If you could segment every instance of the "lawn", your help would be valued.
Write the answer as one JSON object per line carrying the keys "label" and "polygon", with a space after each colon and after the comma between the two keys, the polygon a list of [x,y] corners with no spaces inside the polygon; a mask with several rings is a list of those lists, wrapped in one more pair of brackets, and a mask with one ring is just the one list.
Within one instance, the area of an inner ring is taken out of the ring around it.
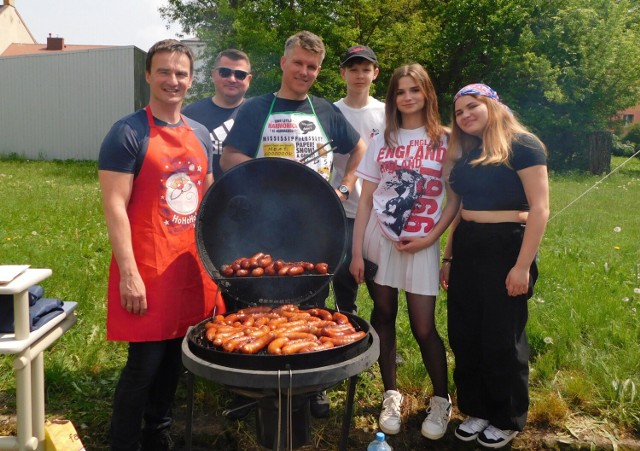
{"label": "lawn", "polygon": [[[607,178],[581,173],[551,174],[551,216],[539,255],[540,276],[534,297],[530,302],[529,338],[532,348],[530,429],[566,432],[570,419],[590,418],[597,424],[605,426],[613,441],[632,435],[640,439],[640,402],[637,390],[640,380],[640,244],[640,160],[633,159]],[[111,399],[117,377],[124,362],[125,345],[105,341],[105,297],[110,248],[102,215],[95,162],[52,162],[0,159],[0,264],[25,264],[53,269],[53,276],[43,283],[47,296],[79,302],[77,324],[45,354],[47,416],[72,420],[88,450],[106,450]],[[398,317],[399,352],[405,362],[398,366],[399,389],[408,395],[406,427],[391,443],[395,449],[429,448],[418,432],[431,387],[409,328],[405,307]],[[196,441],[202,449],[255,449],[253,420],[235,423],[219,417],[228,402],[227,390],[199,379],[196,392]],[[375,431],[382,383],[375,367],[359,379],[350,449],[364,449]],[[342,384],[329,391],[333,409],[329,420],[314,422],[310,450],[336,450],[345,390]],[[9,358],[0,356],[0,434],[16,432],[11,416],[15,411],[15,387]],[[446,338],[446,293],[442,295],[437,310],[437,325],[442,336]],[[185,391],[181,385],[176,410],[178,437],[184,415]],[[363,288],[359,297],[360,315],[368,320],[372,303]],[[514,448],[530,450],[525,434],[514,442]],[[614,168],[627,160],[613,157]],[[452,355],[448,353],[451,373],[453,365]],[[450,391],[455,395],[455,386],[450,382]]]}

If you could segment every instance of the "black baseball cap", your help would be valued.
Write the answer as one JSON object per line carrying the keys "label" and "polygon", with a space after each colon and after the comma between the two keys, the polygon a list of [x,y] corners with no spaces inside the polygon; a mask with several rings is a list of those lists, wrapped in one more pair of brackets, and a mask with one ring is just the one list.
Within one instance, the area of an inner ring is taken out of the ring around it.
{"label": "black baseball cap", "polygon": [[376,55],[371,48],[363,45],[356,45],[358,46],[353,46],[348,49],[341,59],[340,65],[343,66],[350,60],[354,58],[362,58],[367,60],[377,65],[378,63]]}

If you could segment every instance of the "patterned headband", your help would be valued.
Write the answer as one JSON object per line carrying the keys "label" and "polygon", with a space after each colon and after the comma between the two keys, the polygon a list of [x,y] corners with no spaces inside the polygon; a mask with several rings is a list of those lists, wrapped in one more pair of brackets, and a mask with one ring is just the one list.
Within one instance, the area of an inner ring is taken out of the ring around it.
{"label": "patterned headband", "polygon": [[474,84],[470,84],[464,87],[458,91],[454,97],[453,103],[455,103],[459,97],[466,95],[481,95],[492,99],[500,103],[499,94],[490,87],[484,84],[478,83]]}

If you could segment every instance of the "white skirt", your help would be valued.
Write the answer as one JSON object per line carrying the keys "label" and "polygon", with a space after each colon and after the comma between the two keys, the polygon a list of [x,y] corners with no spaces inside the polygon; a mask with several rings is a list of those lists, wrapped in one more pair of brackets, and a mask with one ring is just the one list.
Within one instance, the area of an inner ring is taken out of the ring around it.
{"label": "white skirt", "polygon": [[440,290],[439,281],[439,265],[440,251],[439,240],[428,248],[415,253],[401,252],[397,251],[392,241],[385,237],[380,227],[373,208],[365,232],[363,247],[363,257],[377,264],[378,269],[373,282],[377,284],[405,290],[407,292],[420,295],[437,296]]}

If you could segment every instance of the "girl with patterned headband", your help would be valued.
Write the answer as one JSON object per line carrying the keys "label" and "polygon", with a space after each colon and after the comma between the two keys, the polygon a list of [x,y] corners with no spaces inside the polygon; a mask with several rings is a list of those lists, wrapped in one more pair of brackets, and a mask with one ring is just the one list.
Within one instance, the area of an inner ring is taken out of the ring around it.
{"label": "girl with patterned headband", "polygon": [[529,347],[525,329],[528,315],[527,301],[532,295],[538,272],[535,260],[549,214],[549,194],[545,147],[536,136],[529,132],[501,102],[496,91],[483,84],[471,84],[461,89],[454,97],[454,117],[449,148],[453,163],[448,183],[461,200],[460,212],[449,233],[440,275],[442,287],[448,291],[448,325],[449,341],[455,357],[454,379],[460,411],[469,417],[456,428],[455,434],[462,442],[475,440],[486,448],[501,448],[506,445],[524,428],[529,405],[528,374]]}

